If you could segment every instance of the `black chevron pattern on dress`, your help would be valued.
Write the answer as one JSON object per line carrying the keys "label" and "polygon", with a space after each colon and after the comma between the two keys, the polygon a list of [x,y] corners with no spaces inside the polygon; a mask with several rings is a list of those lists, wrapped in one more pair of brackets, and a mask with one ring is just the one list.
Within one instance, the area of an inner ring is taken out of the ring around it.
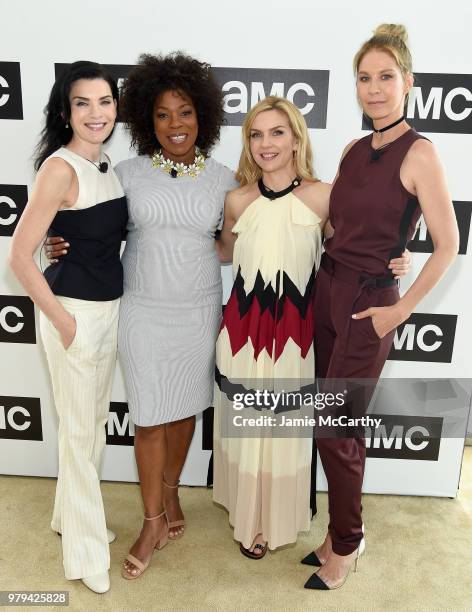
{"label": "black chevron pattern on dress", "polygon": [[289,298],[293,304],[298,310],[302,319],[305,318],[314,286],[316,273],[316,267],[313,268],[303,296],[285,271],[283,274],[283,284],[284,290],[281,296],[277,297],[280,284],[280,271],[277,271],[275,291],[270,282],[266,287],[261,272],[258,270],[253,288],[247,295],[244,288],[244,279],[241,273],[241,267],[239,267],[233,286],[233,292],[236,293],[240,318],[243,318],[249,310],[254,299],[258,300],[261,310],[262,315],[267,308],[274,318],[277,310],[277,321],[281,319],[283,314],[285,298]]}

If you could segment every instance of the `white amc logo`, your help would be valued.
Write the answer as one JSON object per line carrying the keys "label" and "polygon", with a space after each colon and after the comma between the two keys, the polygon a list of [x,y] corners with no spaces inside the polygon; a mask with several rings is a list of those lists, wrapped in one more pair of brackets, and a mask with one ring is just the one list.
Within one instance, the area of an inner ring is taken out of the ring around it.
{"label": "white amc logo", "polygon": [[16,185],[0,184],[0,236],[4,236],[8,237],[12,236],[19,220],[25,208],[28,198],[28,191],[26,185]]}
{"label": "white amc logo", "polygon": [[[381,425],[376,430],[375,438],[366,437],[366,448],[379,448],[390,449],[394,446],[396,450],[402,449],[403,444],[412,451],[418,452],[423,450],[429,445],[429,440],[424,440],[431,434],[425,427],[418,425],[408,428],[405,433],[405,427],[402,425],[395,425],[391,431],[390,436],[387,435],[387,431],[385,425]],[[420,434],[424,439],[412,439],[415,434]]]}
{"label": "white amc logo", "polygon": [[[4,407],[0,405],[0,429],[6,430],[7,426],[16,431],[26,431],[31,425],[31,415],[27,409],[21,406]],[[17,420],[16,415],[22,415]]]}
{"label": "white amc logo", "polygon": [[108,420],[107,425],[107,432],[109,436],[124,436],[128,435],[133,436],[135,435],[135,430],[133,422],[129,418],[129,414],[125,413],[121,422],[119,415],[115,412],[110,411]]}
{"label": "white amc logo", "polygon": [[423,99],[423,92],[421,87],[412,87],[412,94],[409,98],[407,113],[407,117],[412,119],[416,116],[421,119],[425,119],[430,118],[436,120],[440,120],[441,108],[443,108],[446,116],[453,121],[462,121],[468,117],[472,112],[472,106],[466,106],[459,112],[453,111],[453,106],[456,98],[461,98],[467,102],[472,102],[472,92],[468,89],[464,87],[456,87],[452,89],[444,96],[444,87],[431,87],[427,99]]}
{"label": "white amc logo", "polygon": [[25,343],[36,344],[36,339],[34,305],[31,299],[27,296],[12,296],[0,295],[0,342],[15,343]]}
{"label": "white amc logo", "polygon": [[227,93],[224,97],[224,111],[229,114],[238,113],[242,113],[246,114],[248,110],[260,101],[268,96],[277,96],[287,98],[290,102],[294,103],[294,98],[297,93],[302,92],[305,94],[307,100],[304,106],[297,107],[303,115],[310,113],[314,107],[314,102],[308,100],[315,98],[315,91],[309,84],[302,82],[295,83],[289,87],[285,94],[285,84],[282,82],[276,82],[272,83],[269,93],[265,92],[264,83],[256,81],[250,82],[248,86],[243,82],[236,79],[223,83],[222,92],[233,92]]}
{"label": "white amc logo", "polygon": [[[24,328],[24,322],[22,321],[24,318],[22,311],[18,308],[14,306],[6,306],[0,309],[0,326],[5,332],[13,334],[18,333]],[[17,322],[12,325],[7,322],[7,316],[10,314],[15,315]]]}
{"label": "white amc logo", "polygon": [[[5,105],[8,101],[10,97],[10,94],[4,93],[0,95],[0,107]],[[4,89],[8,89],[10,88],[9,84],[5,78],[1,75],[0,76],[0,88]]]}
{"label": "white amc logo", "polygon": [[[398,329],[395,335],[393,345],[396,350],[401,350],[404,346],[406,350],[411,351],[415,349],[415,341],[416,339],[416,344],[421,351],[428,352],[436,351],[442,344],[442,340],[438,339],[443,337],[443,331],[437,325],[431,324],[425,325],[416,332],[416,325],[411,323],[406,323],[399,335]],[[429,334],[429,344],[425,338],[426,334]]]}
{"label": "white amc logo", "polygon": [[40,398],[0,396],[0,439],[43,441],[42,429]]}
{"label": "white amc logo", "polygon": [[413,313],[405,323],[399,326],[395,333],[393,344],[389,356],[389,360],[451,363],[458,315],[441,314]]}
{"label": "white amc logo", "polygon": [[[18,217],[18,213],[11,213],[6,217],[0,216],[0,225],[6,226],[11,225],[15,223]],[[6,204],[9,209],[14,211],[18,210],[17,206],[13,199],[5,195],[0,195],[0,205]],[[0,100],[1,102],[1,97]]]}

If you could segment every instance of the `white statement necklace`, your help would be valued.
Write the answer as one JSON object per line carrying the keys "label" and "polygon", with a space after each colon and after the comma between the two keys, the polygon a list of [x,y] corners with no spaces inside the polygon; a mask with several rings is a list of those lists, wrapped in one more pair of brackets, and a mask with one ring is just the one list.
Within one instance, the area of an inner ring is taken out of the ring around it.
{"label": "white statement necklace", "polygon": [[151,159],[153,167],[159,168],[170,175],[175,178],[187,175],[193,178],[197,177],[201,171],[205,170],[205,157],[196,146],[195,151],[195,158],[193,163],[188,165],[181,163],[176,163],[169,159],[166,159],[160,150],[153,155]]}

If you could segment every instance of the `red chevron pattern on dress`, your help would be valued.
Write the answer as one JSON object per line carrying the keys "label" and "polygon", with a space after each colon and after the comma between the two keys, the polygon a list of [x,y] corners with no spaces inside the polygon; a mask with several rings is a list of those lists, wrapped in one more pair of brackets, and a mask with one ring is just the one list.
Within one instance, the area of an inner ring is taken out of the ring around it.
{"label": "red chevron pattern on dress", "polygon": [[254,351],[255,361],[264,348],[268,354],[275,362],[282,354],[289,337],[299,346],[302,358],[305,358],[313,344],[314,332],[314,290],[310,291],[305,316],[301,315],[300,308],[295,305],[289,296],[284,296],[283,303],[283,315],[278,317],[277,301],[275,305],[275,316],[271,314],[271,309],[266,307],[262,310],[259,301],[254,295],[249,307],[241,317],[240,314],[240,306],[236,288],[233,288],[230,298],[225,308],[221,328],[227,327],[233,357],[247,344],[250,338]]}

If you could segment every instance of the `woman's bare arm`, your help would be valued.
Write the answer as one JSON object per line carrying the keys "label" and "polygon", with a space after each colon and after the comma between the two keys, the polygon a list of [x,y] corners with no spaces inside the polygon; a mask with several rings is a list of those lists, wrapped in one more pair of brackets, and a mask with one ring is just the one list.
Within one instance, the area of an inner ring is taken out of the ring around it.
{"label": "woman's bare arm", "polygon": [[434,251],[426,262],[417,278],[402,298],[401,305],[405,312],[407,318],[417,305],[441,279],[457,255],[459,247],[459,232],[451,198],[449,193],[443,168],[434,146],[426,140],[420,140],[415,143],[409,163],[415,189],[427,227],[433,241]]}
{"label": "woman's bare arm", "polygon": [[459,244],[459,233],[452,203],[447,186],[443,168],[434,146],[426,140],[419,140],[413,145],[405,159],[413,188],[417,195],[434,246],[434,250],[411,287],[394,306],[379,308],[371,308],[356,314],[354,318],[372,317],[374,326],[379,336],[382,337],[407,319],[418,304],[440,280],[457,255]]}
{"label": "woman's bare arm", "polygon": [[222,263],[227,263],[232,261],[233,250],[236,237],[236,235],[232,233],[232,229],[236,222],[237,221],[234,190],[226,195],[224,206],[224,220],[222,229],[218,239],[216,242],[216,248],[219,258]]}
{"label": "woman's bare arm", "polygon": [[35,303],[50,320],[60,333],[65,347],[71,343],[75,333],[75,322],[73,317],[67,312],[56,298],[34,260],[34,254],[41,242],[57,212],[62,206],[67,205],[69,196],[74,187],[74,181],[77,181],[74,171],[67,163],[60,159],[50,159],[38,173],[30,198],[14,233],[9,255],[9,263],[13,271],[28,294]]}

